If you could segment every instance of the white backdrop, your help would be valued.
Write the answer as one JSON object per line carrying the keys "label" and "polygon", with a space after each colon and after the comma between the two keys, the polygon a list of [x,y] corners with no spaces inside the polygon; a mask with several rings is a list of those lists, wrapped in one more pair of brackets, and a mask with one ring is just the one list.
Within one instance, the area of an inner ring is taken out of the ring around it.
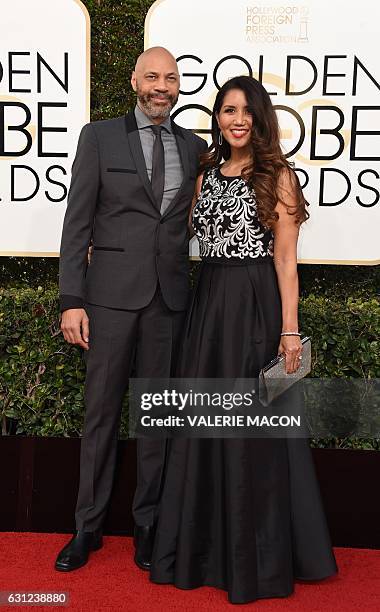
{"label": "white backdrop", "polygon": [[[164,45],[179,58],[182,91],[175,113],[181,125],[202,131],[209,129],[209,113],[219,86],[231,76],[250,73],[262,80],[278,109],[284,147],[296,164],[310,207],[311,218],[301,229],[298,261],[316,263],[380,263],[380,227],[380,70],[375,51],[380,33],[380,4],[375,0],[364,0],[352,7],[344,0],[311,0],[295,1],[288,5],[266,0],[255,3],[247,0],[158,0],[147,15],[145,46]],[[0,255],[57,255],[72,163],[80,127],[89,120],[89,17],[80,0],[2,0],[0,27]],[[192,244],[192,255],[198,253]]]}
{"label": "white backdrop", "polygon": [[89,19],[87,11],[79,0],[1,0],[0,36],[0,255],[58,255],[60,238],[72,163],[80,129],[89,119]]}
{"label": "white backdrop", "polygon": [[[352,5],[345,0],[295,0],[288,4],[274,1],[224,0],[158,0],[152,7],[146,19],[145,48],[160,45],[167,47],[179,60],[182,92],[175,112],[179,125],[204,131],[211,124],[206,109],[211,109],[219,86],[232,76],[251,73],[262,81],[278,110],[284,149],[295,163],[309,204],[310,219],[301,229],[299,244],[299,261],[306,263],[380,263],[380,68],[376,50],[380,34],[380,3],[376,0],[363,0]],[[197,249],[193,246],[192,254],[196,255]]]}

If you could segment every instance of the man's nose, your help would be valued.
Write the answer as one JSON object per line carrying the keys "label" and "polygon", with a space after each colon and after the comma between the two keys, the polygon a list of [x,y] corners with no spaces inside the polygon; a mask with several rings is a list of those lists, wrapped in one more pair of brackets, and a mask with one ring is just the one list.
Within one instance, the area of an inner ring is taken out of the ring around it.
{"label": "man's nose", "polygon": [[167,84],[164,78],[159,78],[155,83],[155,89],[159,91],[167,91]]}

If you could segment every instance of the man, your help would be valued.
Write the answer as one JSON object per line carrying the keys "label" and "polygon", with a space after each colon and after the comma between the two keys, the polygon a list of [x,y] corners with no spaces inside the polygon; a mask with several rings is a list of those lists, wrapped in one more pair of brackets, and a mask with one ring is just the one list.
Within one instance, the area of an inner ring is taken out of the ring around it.
{"label": "man", "polygon": [[[111,491],[122,402],[133,365],[136,377],[167,377],[173,373],[182,323],[188,297],[188,216],[195,185],[200,153],[207,149],[205,141],[174,123],[169,116],[179,96],[179,75],[175,58],[165,49],[158,47],[147,50],[139,57],[131,79],[132,86],[137,95],[137,104],[134,112],[119,118],[87,124],[82,130],[74,163],[61,244],[60,275],[61,328],[67,341],[84,348],[87,368],[85,387],[86,412],[81,446],[80,483],[76,511],[76,534],[58,555],[55,566],[58,571],[71,571],[87,563],[89,553],[102,547],[102,526]],[[166,440],[138,439],[137,444],[137,485],[133,505],[135,525],[135,561],[140,568],[149,570],[156,515],[165,460]],[[92,254],[88,265],[88,249],[91,242]]]}

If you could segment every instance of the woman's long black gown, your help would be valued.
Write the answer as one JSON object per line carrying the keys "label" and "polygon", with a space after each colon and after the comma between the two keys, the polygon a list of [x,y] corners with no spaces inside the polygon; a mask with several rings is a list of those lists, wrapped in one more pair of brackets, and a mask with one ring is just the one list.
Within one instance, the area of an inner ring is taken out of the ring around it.
{"label": "woman's long black gown", "polygon": [[[226,589],[230,603],[246,603],[260,598],[283,597],[293,593],[295,579],[316,580],[335,574],[337,569],[323,510],[309,446],[305,439],[266,438],[234,439],[176,439],[171,441],[155,539],[150,578],[155,583],[171,583],[180,588],[189,589],[205,585]],[[202,260],[199,277],[187,319],[178,376],[192,378],[252,378],[277,354],[282,324],[281,304],[273,258],[273,234],[258,220],[255,196],[241,177],[225,177],[217,167],[205,172],[200,196],[193,210],[193,226],[199,241]]]}

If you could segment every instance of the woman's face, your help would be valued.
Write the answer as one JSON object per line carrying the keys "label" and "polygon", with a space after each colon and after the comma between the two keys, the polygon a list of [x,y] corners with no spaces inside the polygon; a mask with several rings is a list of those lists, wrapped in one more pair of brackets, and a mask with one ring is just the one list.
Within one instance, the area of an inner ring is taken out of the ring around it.
{"label": "woman's face", "polygon": [[248,148],[250,145],[252,125],[253,125],[253,118],[247,107],[247,100],[244,92],[239,89],[232,89],[225,94],[219,115],[216,115],[219,127],[225,139],[232,148]]}

